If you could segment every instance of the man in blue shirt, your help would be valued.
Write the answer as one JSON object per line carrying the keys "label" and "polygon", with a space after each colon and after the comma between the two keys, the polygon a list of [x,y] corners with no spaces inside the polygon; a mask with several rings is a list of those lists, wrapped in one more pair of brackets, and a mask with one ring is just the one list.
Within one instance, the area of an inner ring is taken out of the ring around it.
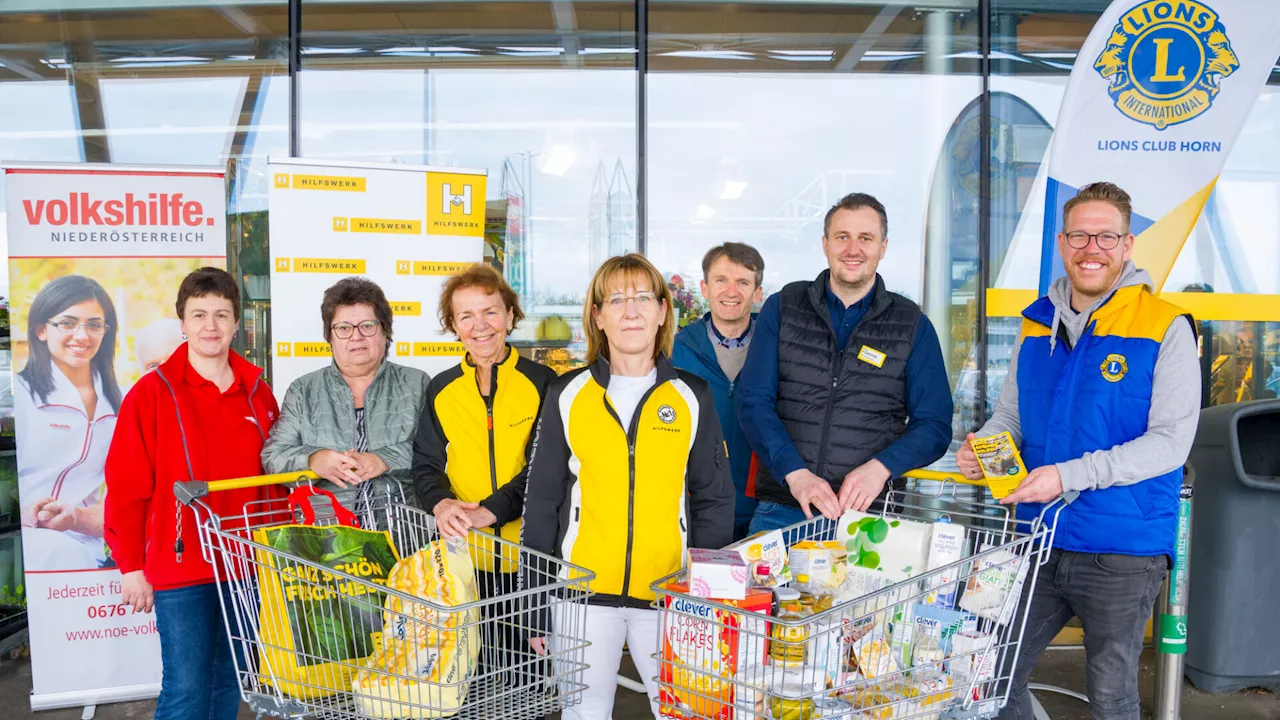
{"label": "man in blue shirt", "polygon": [[850,509],[865,510],[883,496],[888,480],[941,458],[949,445],[952,402],[939,341],[932,324],[915,303],[886,289],[876,270],[887,248],[887,214],[882,204],[870,195],[855,193],[842,198],[824,217],[823,247],[829,266],[815,280],[791,283],[764,303],[738,384],[737,408],[743,432],[760,460],[756,486],[758,505],[749,529],[752,533],[789,525],[812,517],[811,506],[832,520]]}
{"label": "man in blue shirt", "polygon": [[734,540],[745,537],[756,506],[752,484],[749,477],[752,457],[750,448],[738,422],[733,402],[735,383],[744,364],[753,333],[756,315],[750,311],[761,299],[764,262],[758,251],[749,245],[731,242],[711,248],[703,258],[701,290],[711,309],[704,317],[691,323],[676,336],[672,358],[673,364],[706,380],[712,389],[729,456],[731,472],[736,492]]}

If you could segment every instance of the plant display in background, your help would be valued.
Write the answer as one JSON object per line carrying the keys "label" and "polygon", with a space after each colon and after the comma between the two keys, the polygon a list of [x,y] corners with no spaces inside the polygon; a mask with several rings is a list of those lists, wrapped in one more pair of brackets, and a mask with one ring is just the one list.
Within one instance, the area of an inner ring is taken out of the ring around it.
{"label": "plant display in background", "polygon": [[694,320],[701,318],[707,311],[706,302],[697,289],[693,287],[687,287],[683,278],[677,274],[671,274],[668,280],[668,286],[672,293],[674,306],[681,328]]}

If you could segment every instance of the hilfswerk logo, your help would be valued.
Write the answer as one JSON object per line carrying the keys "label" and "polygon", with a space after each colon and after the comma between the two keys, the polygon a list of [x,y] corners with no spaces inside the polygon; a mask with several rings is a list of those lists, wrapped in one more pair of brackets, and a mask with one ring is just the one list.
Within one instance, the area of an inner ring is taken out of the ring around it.
{"label": "hilfswerk logo", "polygon": [[442,214],[451,214],[453,207],[457,206],[461,207],[463,214],[470,215],[472,211],[472,186],[468,184],[463,186],[461,193],[457,194],[453,193],[452,186],[448,183],[444,183],[442,190],[443,199],[442,206]]}
{"label": "hilfswerk logo", "polygon": [[1238,69],[1239,61],[1217,13],[1206,4],[1192,0],[1152,0],[1137,5],[1122,16],[1113,30],[1107,45],[1094,63],[1094,69],[1110,82],[1109,92],[1117,108],[1131,119],[1154,127],[1159,130],[1194,119],[1209,109],[1220,90],[1222,81]]}

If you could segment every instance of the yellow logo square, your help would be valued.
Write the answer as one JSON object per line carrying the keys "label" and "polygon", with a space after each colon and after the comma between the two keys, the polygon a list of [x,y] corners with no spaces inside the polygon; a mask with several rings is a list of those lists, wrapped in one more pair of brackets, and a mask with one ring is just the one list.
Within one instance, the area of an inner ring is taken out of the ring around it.
{"label": "yellow logo square", "polygon": [[348,229],[348,219],[344,217],[334,217],[332,223],[332,229],[336,232],[346,232]]}
{"label": "yellow logo square", "polygon": [[276,188],[290,188],[290,174],[278,173],[274,175],[274,184]]}
{"label": "yellow logo square", "polygon": [[407,342],[396,342],[396,356],[411,356],[411,343]]}
{"label": "yellow logo square", "polygon": [[412,261],[408,260],[398,260],[396,263],[396,269],[395,271],[397,275],[407,275],[411,274],[412,268]]}
{"label": "yellow logo square", "polygon": [[470,237],[483,237],[484,230],[486,199],[486,177],[482,175],[428,172],[427,177],[427,233],[433,235],[448,235]]}
{"label": "yellow logo square", "polygon": [[275,268],[277,272],[290,272],[291,270],[290,258],[277,258],[275,262]]}
{"label": "yellow logo square", "polygon": [[276,357],[289,357],[292,355],[291,350],[291,344],[288,342],[277,342],[276,349]]}

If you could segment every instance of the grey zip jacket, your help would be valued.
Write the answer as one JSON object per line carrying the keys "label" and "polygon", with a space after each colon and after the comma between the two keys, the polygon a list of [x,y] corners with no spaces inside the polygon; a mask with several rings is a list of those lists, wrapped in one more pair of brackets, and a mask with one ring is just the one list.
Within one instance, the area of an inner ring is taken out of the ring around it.
{"label": "grey zip jacket", "polygon": [[[1062,478],[1063,491],[1084,491],[1132,484],[1170,472],[1186,463],[1198,423],[1201,397],[1201,378],[1196,337],[1190,323],[1179,320],[1170,325],[1161,343],[1154,372],[1147,430],[1142,436],[1109,449],[1090,452],[1077,459],[1055,464]],[[1050,287],[1048,295],[1056,310],[1050,334],[1051,351],[1055,348],[1059,325],[1063,328],[1073,347],[1088,326],[1093,312],[1107,301],[1118,288],[1144,285],[1150,290],[1154,283],[1148,273],[1127,261],[1115,287],[1083,312],[1077,313],[1071,306],[1071,286],[1068,276],[1059,277]],[[984,438],[1005,431],[1011,432],[1016,444],[1022,445],[1017,386],[1017,354],[1019,348],[1015,346],[997,405],[990,419],[976,435]]]}
{"label": "grey zip jacket", "polygon": [[[307,470],[309,456],[323,448],[343,452],[358,446],[353,394],[334,363],[324,368],[297,378],[286,391],[280,414],[261,453],[264,469],[268,474]],[[390,469],[388,473],[371,481],[371,492],[384,493],[393,482],[402,488],[408,501],[415,505],[409,472],[412,459],[412,446],[429,376],[422,371],[384,360],[365,394],[365,424],[369,451],[379,456]],[[323,479],[316,486],[331,491],[346,508],[354,510],[359,488],[342,489]]]}

